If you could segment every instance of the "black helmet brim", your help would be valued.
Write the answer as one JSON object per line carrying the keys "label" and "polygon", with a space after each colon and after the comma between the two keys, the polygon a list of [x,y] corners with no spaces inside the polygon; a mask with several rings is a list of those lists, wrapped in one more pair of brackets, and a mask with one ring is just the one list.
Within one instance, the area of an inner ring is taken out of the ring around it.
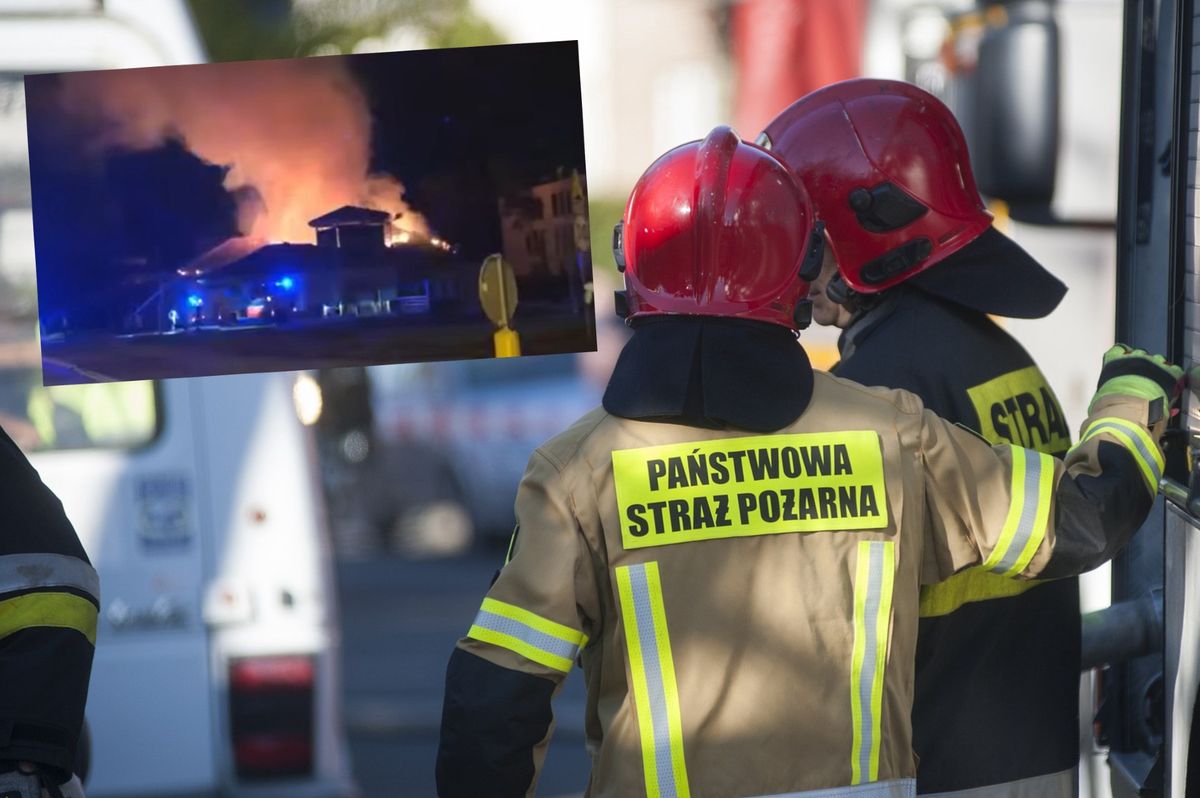
{"label": "black helmet brim", "polygon": [[925,292],[976,311],[1005,317],[1031,319],[1046,317],[1058,306],[1068,288],[1019,245],[993,227],[989,227],[985,232],[945,260],[913,277],[907,282]]}

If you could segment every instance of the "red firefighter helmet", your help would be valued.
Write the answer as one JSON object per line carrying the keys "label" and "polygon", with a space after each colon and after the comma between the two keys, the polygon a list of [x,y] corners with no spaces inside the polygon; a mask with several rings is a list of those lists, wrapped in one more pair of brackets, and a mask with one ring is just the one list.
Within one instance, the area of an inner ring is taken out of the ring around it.
{"label": "red firefighter helmet", "polygon": [[964,135],[949,109],[932,95],[908,83],[876,79],[856,79],[833,84],[799,99],[768,124],[758,143],[773,152],[802,180],[826,226],[843,281],[860,293],[877,293],[923,272],[970,243],[990,228],[992,218],[985,208],[973,178]]}
{"label": "red firefighter helmet", "polygon": [[810,282],[819,272],[824,239],[803,186],[773,154],[739,139],[729,127],[717,127],[703,140],[678,146],[656,160],[637,182],[614,234],[614,256],[625,277],[625,314],[628,320],[661,315],[720,316],[768,322],[797,330],[806,326],[812,310],[806,300]]}

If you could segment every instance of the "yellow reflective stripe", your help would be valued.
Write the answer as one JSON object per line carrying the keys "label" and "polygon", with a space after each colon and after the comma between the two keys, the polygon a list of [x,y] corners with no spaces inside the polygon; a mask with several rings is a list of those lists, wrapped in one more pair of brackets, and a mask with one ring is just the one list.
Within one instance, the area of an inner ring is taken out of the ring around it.
{"label": "yellow reflective stripe", "polygon": [[468,632],[468,637],[495,645],[512,651],[530,660],[568,674],[575,660],[551,653],[531,644],[520,638],[506,633],[499,632],[477,625],[472,625]]}
{"label": "yellow reflective stripe", "polygon": [[533,661],[564,673],[569,672],[579,651],[586,643],[587,637],[581,632],[549,620],[522,608],[489,597],[484,599],[481,608],[468,632],[468,637],[505,648]]}
{"label": "yellow reflective stripe", "polygon": [[884,541],[882,545],[883,563],[883,584],[876,619],[877,628],[875,653],[876,665],[871,697],[872,704],[873,734],[872,738],[875,742],[870,752],[870,781],[878,781],[879,762],[882,733],[881,729],[883,689],[887,658],[888,636],[892,611],[892,600],[894,584],[894,543]]}
{"label": "yellow reflective stripe", "polygon": [[[1047,532],[1053,489],[1054,467],[1055,459],[1050,455],[1031,451],[1040,462],[1037,477],[1037,488],[1036,507],[1032,530],[1028,531],[1024,541],[1024,545],[1016,559],[1001,575],[1007,577],[1012,577],[1023,572],[1038,550],[1045,538]],[[1013,546],[1020,542],[1019,537]],[[1002,561],[1001,566],[1006,563]]]}
{"label": "yellow reflective stripe", "polygon": [[1084,433],[1083,440],[1098,434],[1100,426],[1114,425],[1127,431],[1138,439],[1143,444],[1139,449],[1150,456],[1150,460],[1155,464],[1160,471],[1165,467],[1165,462],[1159,447],[1147,429],[1141,425],[1120,417],[1104,417],[1095,420]]}
{"label": "yellow reflective stripe", "polygon": [[894,543],[890,541],[860,541],[857,547],[856,576],[854,586],[854,637],[851,668],[851,706],[852,718],[851,785],[878,780],[881,733],[882,700],[894,580]]}
{"label": "yellow reflective stripe", "polygon": [[686,798],[690,796],[682,739],[682,726],[676,677],[666,621],[658,563],[650,563],[617,567],[616,577],[631,674],[631,683],[642,748],[643,769],[647,798]]}
{"label": "yellow reflective stripe", "polygon": [[504,565],[506,565],[511,562],[519,529],[519,524],[514,529],[511,535],[505,558]]}
{"label": "yellow reflective stripe", "polygon": [[490,597],[485,597],[480,608],[485,611],[520,622],[541,632],[573,645],[580,646],[586,637],[583,632],[571,628],[542,617],[521,607],[503,602]]}
{"label": "yellow reflective stripe", "polygon": [[935,617],[950,614],[966,603],[1009,597],[1018,595],[1041,583],[1035,580],[1020,581],[984,570],[978,566],[958,573],[943,582],[922,587],[920,596],[919,613],[921,617]]}
{"label": "yellow reflective stripe", "polygon": [[[658,798],[659,794],[653,744],[654,732],[647,691],[645,667],[635,621],[624,620],[624,628],[632,681],[631,688],[633,693],[643,756],[643,769],[648,798]],[[619,567],[615,570],[623,619],[633,619],[636,615],[629,579],[629,567]]]}
{"label": "yellow reflective stripe", "polygon": [[1000,538],[990,554],[980,566],[990,571],[998,563],[1008,550],[1016,533],[1025,500],[1025,475],[1027,450],[1017,446],[1010,446],[1012,460],[1011,469],[1011,497],[1007,515]]}
{"label": "yellow reflective stripe", "polygon": [[36,592],[22,595],[0,601],[0,639],[26,628],[47,627],[73,629],[84,635],[91,644],[95,645],[98,615],[97,607],[89,601],[74,594],[58,592]]}
{"label": "yellow reflective stripe", "polygon": [[1028,564],[1045,538],[1053,485],[1054,459],[1049,455],[1015,446],[1009,446],[1012,454],[1010,505],[999,540],[981,567],[992,572],[1008,576],[1020,573]]}
{"label": "yellow reflective stripe", "polygon": [[1158,484],[1165,466],[1165,461],[1158,446],[1145,428],[1140,425],[1118,417],[1105,417],[1096,420],[1088,426],[1076,447],[1080,446],[1100,434],[1105,433],[1110,435],[1133,455],[1153,495],[1157,494]]}

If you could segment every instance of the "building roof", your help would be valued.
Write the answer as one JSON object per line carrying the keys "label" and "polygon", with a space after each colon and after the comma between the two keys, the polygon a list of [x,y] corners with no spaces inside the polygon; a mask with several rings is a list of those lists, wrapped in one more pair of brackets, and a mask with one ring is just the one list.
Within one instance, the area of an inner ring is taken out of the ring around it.
{"label": "building roof", "polygon": [[347,205],[308,221],[309,226],[319,229],[355,225],[384,225],[390,223],[394,218],[392,213],[355,206]]}

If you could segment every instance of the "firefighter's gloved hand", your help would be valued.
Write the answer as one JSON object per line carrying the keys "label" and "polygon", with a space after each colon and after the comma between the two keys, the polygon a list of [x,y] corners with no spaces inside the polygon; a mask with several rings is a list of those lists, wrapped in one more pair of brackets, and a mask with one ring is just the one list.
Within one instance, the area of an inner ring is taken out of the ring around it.
{"label": "firefighter's gloved hand", "polygon": [[1118,394],[1143,398],[1152,403],[1159,413],[1151,412],[1151,422],[1168,417],[1171,405],[1181,395],[1185,382],[1183,369],[1168,362],[1162,355],[1150,355],[1145,351],[1118,344],[1105,353],[1097,391],[1092,402],[1106,395]]}

